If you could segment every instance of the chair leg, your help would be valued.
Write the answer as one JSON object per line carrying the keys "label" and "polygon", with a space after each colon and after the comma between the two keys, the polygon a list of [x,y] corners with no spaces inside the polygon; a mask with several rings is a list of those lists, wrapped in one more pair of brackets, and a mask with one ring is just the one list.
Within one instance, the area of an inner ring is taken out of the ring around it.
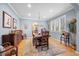
{"label": "chair leg", "polygon": [[64,42],[67,47],[67,41],[64,37]]}
{"label": "chair leg", "polygon": [[62,37],[60,37],[60,42],[62,45]]}
{"label": "chair leg", "polygon": [[68,47],[70,44],[69,38],[68,37]]}

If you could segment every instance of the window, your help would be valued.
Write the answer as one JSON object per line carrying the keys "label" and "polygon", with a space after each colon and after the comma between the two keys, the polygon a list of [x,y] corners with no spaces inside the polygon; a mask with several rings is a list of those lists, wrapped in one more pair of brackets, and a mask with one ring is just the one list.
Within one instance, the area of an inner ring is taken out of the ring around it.
{"label": "window", "polygon": [[51,21],[50,24],[50,28],[51,32],[61,32],[66,30],[66,15],[65,15],[63,16],[62,16]]}

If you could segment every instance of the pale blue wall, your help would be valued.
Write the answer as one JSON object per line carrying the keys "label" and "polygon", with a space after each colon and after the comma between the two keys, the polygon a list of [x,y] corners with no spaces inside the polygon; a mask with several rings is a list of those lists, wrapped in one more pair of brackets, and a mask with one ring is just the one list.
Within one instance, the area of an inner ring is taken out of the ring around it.
{"label": "pale blue wall", "polygon": [[[51,21],[64,15],[66,15],[66,19],[68,22],[74,17],[76,17],[76,13],[75,9],[73,9],[63,14],[60,13],[60,16],[56,17],[55,18],[50,20],[48,23],[52,22]],[[60,34],[62,33],[56,32],[50,32],[52,37],[57,38],[55,39],[60,39]],[[68,25],[66,25],[67,27],[68,30]],[[49,24],[49,26],[50,26],[50,25]],[[49,29],[50,29],[50,28],[49,27]]]}
{"label": "pale blue wall", "polygon": [[17,20],[17,26],[19,30],[20,26],[19,28],[20,23],[19,25],[19,19],[18,18],[12,10],[7,4],[0,4],[0,45],[2,41],[1,38],[1,36],[4,34],[8,34],[10,30],[9,28],[3,28],[2,23],[3,25],[3,19],[2,12],[4,11],[11,15],[11,16]]}
{"label": "pale blue wall", "polygon": [[25,25],[26,27],[27,25],[27,29],[24,30],[25,32],[26,35],[27,33],[27,37],[31,37],[32,35],[32,25],[35,21],[36,22],[40,25],[41,25],[47,29],[48,29],[48,26],[47,21],[38,21],[26,19],[27,20],[21,20],[21,29],[23,30]]}

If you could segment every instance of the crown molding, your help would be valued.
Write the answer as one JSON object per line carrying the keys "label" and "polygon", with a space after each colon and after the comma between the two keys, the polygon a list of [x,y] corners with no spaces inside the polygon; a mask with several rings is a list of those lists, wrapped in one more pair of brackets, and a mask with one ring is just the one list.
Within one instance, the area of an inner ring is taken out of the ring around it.
{"label": "crown molding", "polygon": [[74,9],[73,5],[71,8],[66,8],[68,9],[61,11],[63,12],[60,12],[54,16],[50,18],[49,19],[50,22],[52,19],[55,19],[61,16],[70,11]]}
{"label": "crown molding", "polygon": [[20,20],[20,16],[13,7],[9,2],[8,5],[16,15]]}

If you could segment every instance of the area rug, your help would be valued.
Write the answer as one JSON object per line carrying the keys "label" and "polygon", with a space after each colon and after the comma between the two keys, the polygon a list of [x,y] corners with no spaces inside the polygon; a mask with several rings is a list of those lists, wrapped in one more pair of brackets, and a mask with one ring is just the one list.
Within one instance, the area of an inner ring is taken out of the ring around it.
{"label": "area rug", "polygon": [[29,51],[25,53],[25,56],[55,56],[63,53],[66,52],[66,49],[63,49],[57,46],[51,45],[49,45],[49,48],[50,49],[46,50],[41,51],[39,47],[39,50],[34,47],[31,47]]}

